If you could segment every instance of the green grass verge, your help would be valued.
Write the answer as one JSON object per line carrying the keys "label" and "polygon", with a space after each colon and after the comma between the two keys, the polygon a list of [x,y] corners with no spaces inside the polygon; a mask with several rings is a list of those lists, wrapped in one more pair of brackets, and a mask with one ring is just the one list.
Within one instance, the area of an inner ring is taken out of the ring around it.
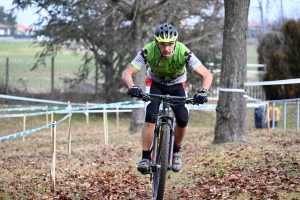
{"label": "green grass verge", "polygon": [[[22,91],[26,91],[34,93],[50,92],[51,88],[51,58],[46,58],[46,66],[41,66],[35,71],[29,71],[32,69],[35,59],[35,54],[42,50],[41,47],[33,46],[31,42],[0,42],[0,67],[0,82],[5,83],[6,79],[6,58],[9,58],[9,86]],[[75,74],[79,68],[81,64],[81,55],[74,55],[67,51],[63,51],[65,52],[60,53],[55,57],[54,66],[54,84],[55,88],[60,89],[64,87],[63,83],[62,78],[66,77],[75,78],[74,72]],[[257,63],[257,55],[256,51],[252,45],[247,45],[247,63],[253,64]],[[94,72],[92,68],[91,75],[87,82],[93,84],[93,76]],[[252,68],[248,68],[251,70],[256,70]]]}
{"label": "green grass verge", "polygon": [[[38,93],[49,92],[51,89],[51,58],[46,58],[46,66],[40,66],[36,71],[31,71],[35,61],[35,55],[42,49],[39,47],[35,47],[29,42],[1,42],[0,49],[0,66],[2,66],[0,69],[0,80],[5,83],[6,77],[6,60],[8,57],[9,65],[9,83],[10,87],[15,88],[19,90],[26,90],[31,93]],[[54,60],[54,84],[56,88],[61,88],[64,86],[62,78],[67,77],[75,77],[74,74],[79,68],[81,64],[81,56],[69,54],[71,53],[66,51],[57,55]]]}

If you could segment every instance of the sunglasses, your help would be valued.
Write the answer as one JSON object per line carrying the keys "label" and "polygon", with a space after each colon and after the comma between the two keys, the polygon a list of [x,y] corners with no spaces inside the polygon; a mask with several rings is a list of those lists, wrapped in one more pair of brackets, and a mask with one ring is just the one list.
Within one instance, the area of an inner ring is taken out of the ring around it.
{"label": "sunglasses", "polygon": [[168,43],[162,42],[158,42],[159,45],[164,46],[171,46],[175,44],[177,42],[174,41],[172,42],[166,42]]}

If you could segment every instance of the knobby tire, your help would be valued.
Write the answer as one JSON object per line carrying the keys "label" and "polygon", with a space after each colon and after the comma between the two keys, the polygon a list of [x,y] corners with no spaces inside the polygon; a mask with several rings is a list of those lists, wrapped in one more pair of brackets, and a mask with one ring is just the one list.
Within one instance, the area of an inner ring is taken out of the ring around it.
{"label": "knobby tire", "polygon": [[157,163],[161,165],[160,169],[159,170],[158,168],[154,174],[153,185],[154,192],[153,197],[154,195],[154,200],[162,200],[164,195],[164,191],[165,187],[166,177],[168,169],[168,165],[169,147],[170,133],[170,129],[169,125],[163,123],[160,136],[160,143],[158,148],[158,152],[156,160],[157,160]]}

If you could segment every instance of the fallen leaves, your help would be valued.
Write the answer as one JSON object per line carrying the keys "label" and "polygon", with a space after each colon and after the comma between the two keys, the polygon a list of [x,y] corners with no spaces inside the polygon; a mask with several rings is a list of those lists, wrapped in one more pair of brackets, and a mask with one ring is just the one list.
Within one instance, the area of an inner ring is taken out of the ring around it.
{"label": "fallen leaves", "polygon": [[[10,156],[2,156],[0,162],[0,199],[59,199],[63,200],[80,199],[152,199],[152,186],[148,176],[143,176],[137,172],[135,163],[140,159],[141,148],[139,144],[140,136],[132,134],[116,134],[110,136],[111,144],[102,146],[101,142],[88,139],[89,135],[84,135],[86,141],[80,141],[80,132],[78,138],[73,137],[72,156],[67,155],[64,150],[60,150],[57,154],[56,181],[56,192],[51,194],[49,167],[51,163],[50,149],[45,148],[47,140],[37,139],[28,136],[26,145],[20,141],[15,141],[8,145],[0,146],[1,150],[17,152]],[[259,137],[253,133],[248,135],[248,142],[218,145],[203,145],[202,141],[206,137],[197,137],[198,131],[191,130],[182,149],[184,167],[180,173],[168,172],[165,194],[165,199],[275,199],[297,199],[300,195],[300,152],[299,148],[300,140],[294,137],[277,137],[263,136]],[[94,138],[95,134],[89,137]]]}
{"label": "fallen leaves", "polygon": [[[204,148],[199,147],[194,149],[189,149],[187,153],[189,156],[195,152],[201,152],[202,161],[198,165],[205,167],[200,171],[196,169],[190,168],[194,172],[187,175],[192,179],[197,179],[193,184],[188,184],[183,187],[180,196],[181,198],[202,199],[284,199],[288,197],[288,199],[296,199],[300,194],[300,160],[298,144],[298,139],[285,139],[282,143],[282,139],[276,140],[274,138],[270,141],[280,145],[275,146],[269,143],[273,147],[260,146],[248,144],[225,144],[218,147]],[[219,155],[215,155],[217,148],[222,148]],[[193,158],[187,157],[188,162],[192,162]],[[210,159],[214,157],[219,159]],[[257,150],[259,147],[260,151]]]}

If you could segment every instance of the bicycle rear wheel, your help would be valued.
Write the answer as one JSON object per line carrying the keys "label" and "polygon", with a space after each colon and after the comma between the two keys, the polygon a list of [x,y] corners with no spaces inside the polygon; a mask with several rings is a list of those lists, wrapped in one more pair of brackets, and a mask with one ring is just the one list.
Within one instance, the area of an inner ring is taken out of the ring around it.
{"label": "bicycle rear wheel", "polygon": [[163,124],[159,135],[159,141],[160,141],[158,145],[157,152],[156,160],[157,164],[156,170],[154,172],[153,176],[152,189],[154,200],[159,200],[163,199],[164,194],[165,184],[168,167],[169,144],[170,136],[170,129],[169,125],[165,124]]}

